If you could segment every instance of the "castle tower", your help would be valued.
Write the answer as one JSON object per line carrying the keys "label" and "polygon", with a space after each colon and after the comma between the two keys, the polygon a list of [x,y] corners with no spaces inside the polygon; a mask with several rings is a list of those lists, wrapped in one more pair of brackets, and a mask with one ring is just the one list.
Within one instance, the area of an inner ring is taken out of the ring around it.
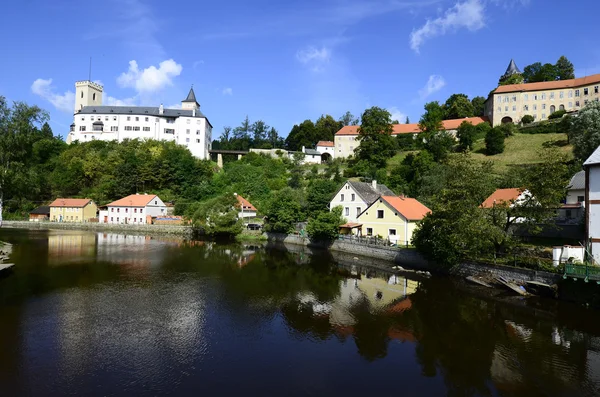
{"label": "castle tower", "polygon": [[199,110],[200,106],[196,99],[194,91],[192,86],[190,90],[186,99],[182,101],[182,109],[185,110]]}
{"label": "castle tower", "polygon": [[88,106],[102,106],[102,99],[103,87],[96,83],[89,81],[78,81],[75,83],[76,89],[75,107],[74,112],[76,113],[80,111],[83,107]]}

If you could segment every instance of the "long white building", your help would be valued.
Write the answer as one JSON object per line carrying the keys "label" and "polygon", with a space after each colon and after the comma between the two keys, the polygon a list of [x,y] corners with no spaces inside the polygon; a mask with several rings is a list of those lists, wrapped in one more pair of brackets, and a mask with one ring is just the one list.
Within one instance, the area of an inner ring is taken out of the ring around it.
{"label": "long white building", "polygon": [[76,85],[76,98],[74,116],[66,142],[70,143],[75,141],[86,142],[94,140],[116,140],[120,142],[126,139],[152,139],[164,141],[173,141],[188,148],[194,156],[200,159],[208,159],[212,140],[212,126],[206,116],[200,112],[200,106],[196,99],[193,87],[189,92],[187,98],[183,100],[181,109],[165,109],[162,104],[158,107],[120,106],[102,106],[103,86],[90,81],[78,81]]}

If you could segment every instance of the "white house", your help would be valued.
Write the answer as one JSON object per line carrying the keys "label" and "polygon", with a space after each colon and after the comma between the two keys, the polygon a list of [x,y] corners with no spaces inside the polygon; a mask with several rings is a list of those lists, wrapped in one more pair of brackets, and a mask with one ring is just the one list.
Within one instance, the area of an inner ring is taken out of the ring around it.
{"label": "white house", "polygon": [[565,203],[561,207],[558,212],[558,222],[570,224],[578,224],[583,218],[585,214],[584,212],[585,206],[585,171],[578,171],[571,179],[567,188],[567,194]]}
{"label": "white house", "polygon": [[248,218],[255,218],[257,215],[257,209],[247,200],[241,196],[237,194],[235,194],[238,204],[235,206],[239,209],[239,213],[238,217],[241,219]]}
{"label": "white house", "polygon": [[161,105],[157,107],[117,106],[102,106],[103,86],[90,81],[78,81],[76,85],[76,98],[74,120],[66,140],[68,144],[75,141],[85,142],[96,140],[116,140],[120,142],[126,139],[152,139],[164,141],[173,141],[188,148],[193,155],[200,159],[208,159],[212,140],[212,126],[206,116],[201,113],[193,88],[189,92],[188,96],[183,100],[181,109],[166,109]]}
{"label": "white house", "polygon": [[321,162],[325,162],[329,161],[335,157],[335,146],[333,141],[319,141],[316,146],[316,150],[320,153],[321,153]]}
{"label": "white house", "polygon": [[151,218],[155,217],[167,215],[167,208],[163,201],[156,195],[146,194],[134,194],[110,203],[106,205],[107,209],[99,220],[100,223],[119,224],[144,224],[151,223]]}
{"label": "white house", "polygon": [[370,183],[349,181],[344,184],[334,196],[330,202],[330,210],[338,206],[342,206],[343,210],[342,215],[346,218],[349,223],[356,223],[359,215],[370,205],[382,195],[387,196],[396,196],[387,186],[377,183],[376,179]]}
{"label": "white house", "polygon": [[322,160],[321,159],[321,154],[318,150],[314,149],[307,149],[306,147],[302,146],[302,153],[304,153],[305,157],[304,156],[303,164],[321,164]]}
{"label": "white house", "polygon": [[586,235],[588,246],[596,263],[600,263],[600,148],[599,146],[584,163],[585,175],[585,191]]}

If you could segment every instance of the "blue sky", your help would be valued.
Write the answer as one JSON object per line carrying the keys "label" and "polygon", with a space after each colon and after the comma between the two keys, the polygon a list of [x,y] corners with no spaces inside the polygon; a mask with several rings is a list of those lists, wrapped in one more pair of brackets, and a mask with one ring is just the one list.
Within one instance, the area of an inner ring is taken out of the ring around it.
{"label": "blue sky", "polygon": [[348,110],[357,115],[370,106],[385,107],[403,122],[407,114],[414,123],[418,120],[425,102],[446,99],[452,92],[486,96],[513,57],[520,68],[537,61],[554,63],[564,53],[575,65],[577,77],[600,72],[600,47],[596,44],[600,31],[594,16],[600,12],[600,3],[595,0],[572,1],[563,7],[546,0],[376,0],[200,1],[111,0],[73,1],[22,0],[3,3],[0,25],[5,55],[0,63],[0,94],[11,100],[36,104],[49,111],[54,132],[65,136],[73,117],[74,81],[88,79],[88,57],[92,57],[92,79],[103,82],[105,104],[178,105],[193,84],[202,110],[215,128],[214,135],[218,136],[225,125],[236,126],[247,115],[253,120],[262,119],[286,136],[294,124],[326,113],[338,117]]}

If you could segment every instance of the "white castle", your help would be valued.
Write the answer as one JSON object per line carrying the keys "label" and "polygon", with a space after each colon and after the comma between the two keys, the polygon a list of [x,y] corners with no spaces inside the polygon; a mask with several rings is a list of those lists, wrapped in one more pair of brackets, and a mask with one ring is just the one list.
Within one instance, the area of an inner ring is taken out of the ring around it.
{"label": "white castle", "polygon": [[70,144],[75,141],[86,142],[94,140],[116,140],[120,142],[126,139],[152,139],[164,141],[173,141],[188,148],[194,156],[200,159],[208,159],[212,140],[212,126],[206,116],[200,112],[200,106],[196,99],[192,86],[187,97],[183,100],[181,109],[165,109],[162,104],[158,107],[122,106],[102,106],[103,86],[90,81],[79,81],[75,83],[76,93],[74,116],[66,142]]}

